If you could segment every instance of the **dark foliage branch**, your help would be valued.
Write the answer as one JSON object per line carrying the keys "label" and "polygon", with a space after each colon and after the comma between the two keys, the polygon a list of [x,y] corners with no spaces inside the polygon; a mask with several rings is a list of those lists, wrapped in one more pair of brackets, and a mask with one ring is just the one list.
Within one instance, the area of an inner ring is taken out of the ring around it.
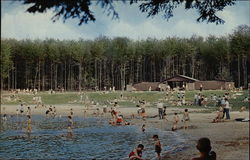
{"label": "dark foliage branch", "polygon": [[[53,21],[55,21],[62,17],[64,22],[70,18],[78,18],[80,22],[79,23],[80,26],[83,23],[87,23],[90,21],[96,21],[93,10],[91,12],[90,6],[94,4],[98,5],[106,11],[108,16],[112,15],[112,19],[116,19],[120,17],[119,16],[113,5],[114,0],[51,0],[47,1],[43,0],[21,0],[25,4],[31,4],[32,6],[27,9],[28,12],[33,13],[39,12],[42,13],[46,12],[47,10],[54,9],[55,14],[52,18]],[[173,16],[173,10],[178,7],[179,7],[183,4],[185,5],[185,9],[196,9],[200,15],[197,19],[198,22],[206,21],[208,23],[224,24],[224,20],[218,17],[216,14],[218,11],[222,11],[226,6],[230,6],[235,4],[234,1],[236,0],[150,0],[146,1],[130,0],[129,5],[140,3],[139,8],[141,12],[145,12],[148,14],[147,17],[153,17],[163,12],[163,17],[168,20]],[[126,0],[119,0],[119,2],[126,3]]]}

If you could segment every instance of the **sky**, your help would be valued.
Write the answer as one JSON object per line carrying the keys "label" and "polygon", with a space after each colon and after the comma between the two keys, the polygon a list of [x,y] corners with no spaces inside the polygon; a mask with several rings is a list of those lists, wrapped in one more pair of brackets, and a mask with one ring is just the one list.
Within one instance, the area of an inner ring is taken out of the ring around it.
{"label": "sky", "polygon": [[237,1],[235,6],[228,6],[221,12],[217,12],[218,16],[225,20],[225,24],[215,25],[217,24],[207,24],[206,22],[200,23],[196,22],[198,15],[197,11],[193,9],[189,10],[186,10],[182,7],[177,8],[174,12],[174,16],[167,21],[162,15],[158,15],[153,18],[147,18],[147,14],[140,11],[137,5],[124,4],[121,2],[115,3],[115,8],[118,13],[120,18],[117,20],[112,20],[112,16],[106,16],[107,13],[103,11],[100,7],[93,5],[92,7],[96,20],[95,22],[90,22],[87,24],[78,25],[79,21],[78,19],[68,20],[64,23],[61,19],[54,23],[51,19],[54,14],[53,12],[49,10],[45,13],[39,13],[33,14],[25,12],[29,5],[23,5],[19,2],[1,1],[1,38],[14,38],[19,40],[24,39],[42,39],[51,38],[63,40],[94,39],[100,36],[107,36],[111,38],[116,37],[127,37],[136,40],[151,38],[162,39],[175,36],[180,37],[185,37],[187,38],[195,34],[201,36],[206,37],[210,35],[221,36],[227,35],[233,32],[233,31],[237,26],[245,24],[250,25],[250,1]]}

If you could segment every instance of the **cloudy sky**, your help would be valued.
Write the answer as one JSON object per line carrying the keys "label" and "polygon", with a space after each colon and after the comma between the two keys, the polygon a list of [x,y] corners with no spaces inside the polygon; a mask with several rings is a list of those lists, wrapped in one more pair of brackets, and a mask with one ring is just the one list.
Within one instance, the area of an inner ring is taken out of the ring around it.
{"label": "cloudy sky", "polygon": [[196,20],[198,15],[196,10],[186,10],[183,8],[177,8],[174,12],[174,16],[168,21],[166,20],[160,15],[153,18],[146,18],[146,14],[140,12],[137,5],[132,5],[124,4],[120,2],[115,4],[115,8],[119,14],[120,20],[112,20],[111,15],[110,17],[106,16],[102,9],[96,6],[92,7],[97,20],[95,22],[91,22],[78,26],[78,20],[69,20],[64,23],[60,20],[54,23],[50,20],[54,13],[50,10],[43,14],[35,13],[37,14],[31,14],[24,11],[29,7],[18,2],[1,1],[2,12],[1,15],[1,38],[30,39],[44,39],[48,38],[63,39],[77,39],[81,38],[86,39],[93,39],[101,35],[110,37],[125,36],[135,40],[150,37],[160,39],[170,36],[189,37],[195,34],[203,36],[214,35],[219,36],[228,34],[233,32],[234,29],[239,25],[246,24],[250,25],[250,1],[237,1],[235,6],[227,6],[223,12],[218,13],[219,17],[225,20],[225,24],[221,25],[202,23],[197,23]]}

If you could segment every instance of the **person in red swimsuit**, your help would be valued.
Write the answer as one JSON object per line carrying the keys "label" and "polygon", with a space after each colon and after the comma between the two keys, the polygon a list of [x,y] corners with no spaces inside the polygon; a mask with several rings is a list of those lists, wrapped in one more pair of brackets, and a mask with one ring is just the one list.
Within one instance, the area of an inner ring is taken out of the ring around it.
{"label": "person in red swimsuit", "polygon": [[142,152],[144,148],[145,147],[141,144],[139,144],[136,149],[135,149],[131,152],[130,152],[129,156],[129,160],[143,160],[142,157]]}

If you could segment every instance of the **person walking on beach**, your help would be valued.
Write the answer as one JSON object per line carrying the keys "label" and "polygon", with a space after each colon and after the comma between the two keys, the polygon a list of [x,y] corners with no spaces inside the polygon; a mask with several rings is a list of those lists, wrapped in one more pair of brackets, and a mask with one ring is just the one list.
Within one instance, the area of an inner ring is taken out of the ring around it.
{"label": "person walking on beach", "polygon": [[229,120],[230,118],[230,108],[229,103],[227,97],[225,100],[225,105],[224,109],[226,114],[226,119]]}
{"label": "person walking on beach", "polygon": [[192,160],[216,160],[216,153],[213,151],[210,150],[212,149],[210,140],[207,138],[200,138],[198,141],[197,145],[196,146],[196,147],[200,153],[200,156],[195,158],[192,158]]}
{"label": "person walking on beach", "polygon": [[188,123],[190,120],[188,109],[185,109],[183,115],[183,119],[182,120],[184,123],[184,127],[182,128],[187,129],[188,129]]}
{"label": "person walking on beach", "polygon": [[161,154],[160,156],[162,148],[161,145],[158,135],[154,135],[153,138],[155,142],[155,151],[157,155],[157,158],[160,160],[161,158]]}
{"label": "person walking on beach", "polygon": [[142,157],[142,152],[144,148],[144,145],[140,144],[139,144],[136,149],[135,149],[131,152],[130,152],[129,156],[129,160],[143,160]]}
{"label": "person walking on beach", "polygon": [[179,116],[176,114],[178,113],[174,113],[173,121],[173,125],[172,130],[173,131],[177,130],[177,126],[179,121]]}

